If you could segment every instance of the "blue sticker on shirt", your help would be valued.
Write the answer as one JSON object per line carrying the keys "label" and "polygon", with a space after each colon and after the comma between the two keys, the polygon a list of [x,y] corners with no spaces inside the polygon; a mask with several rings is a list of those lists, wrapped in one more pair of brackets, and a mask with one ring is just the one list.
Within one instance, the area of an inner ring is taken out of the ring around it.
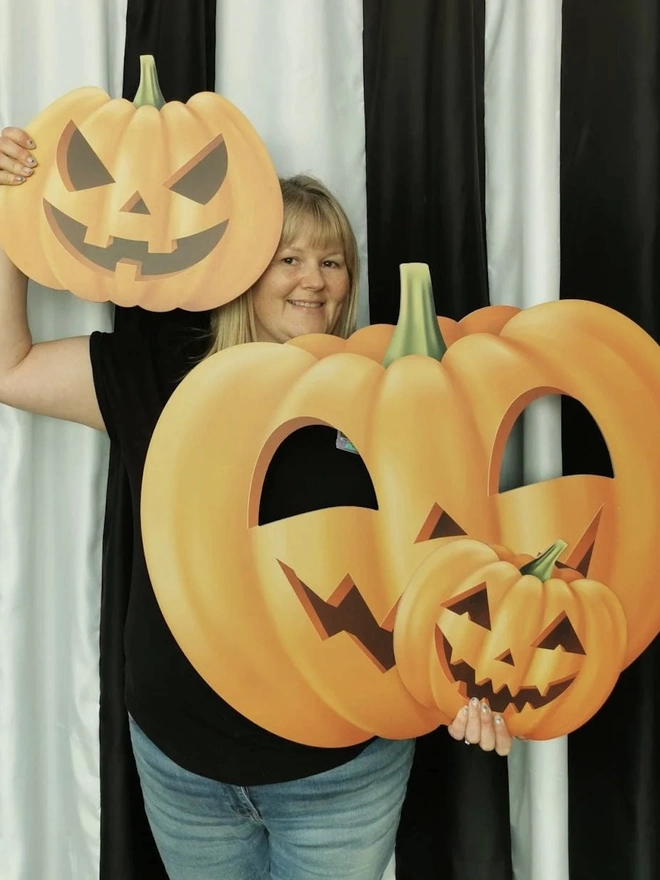
{"label": "blue sticker on shirt", "polygon": [[358,451],[348,438],[339,430],[337,434],[336,444],[336,448],[341,450],[346,451],[359,455]]}

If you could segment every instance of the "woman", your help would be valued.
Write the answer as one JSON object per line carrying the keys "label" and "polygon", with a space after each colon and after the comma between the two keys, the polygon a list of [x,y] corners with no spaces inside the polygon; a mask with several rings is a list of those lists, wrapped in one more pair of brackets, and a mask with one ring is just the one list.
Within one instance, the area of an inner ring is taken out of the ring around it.
{"label": "woman", "polygon": [[[139,531],[139,496],[146,451],[158,417],[182,375],[181,365],[196,362],[192,343],[183,347],[164,334],[101,334],[32,345],[26,318],[26,279],[0,250],[0,402],[41,414],[75,421],[106,432],[120,445],[129,476],[136,524],[136,547],[125,636],[126,696],[133,747],[150,824],[168,874],[174,880],[256,880],[267,877],[296,880],[311,876],[379,880],[390,858],[413,753],[413,742],[376,739],[350,748],[316,749],[283,740],[254,725],[214,694],[183,656],[162,618],[148,578]],[[301,334],[322,332],[348,336],[354,326],[358,279],[358,258],[354,235],[342,208],[322,185],[308,177],[281,181],[285,209],[282,241],[270,265],[249,292],[215,312],[211,344],[203,354],[248,341],[284,342]],[[284,517],[319,503],[369,505],[373,491],[359,457],[336,449],[336,432],[316,425],[291,445],[283,446],[275,472],[264,487],[260,518]],[[488,706],[474,702],[460,712],[448,730],[453,737],[507,755],[512,742],[501,717],[492,715]],[[0,138],[0,183],[22,186],[39,172],[28,133],[7,128]],[[306,477],[295,487],[290,478],[297,467]]]}

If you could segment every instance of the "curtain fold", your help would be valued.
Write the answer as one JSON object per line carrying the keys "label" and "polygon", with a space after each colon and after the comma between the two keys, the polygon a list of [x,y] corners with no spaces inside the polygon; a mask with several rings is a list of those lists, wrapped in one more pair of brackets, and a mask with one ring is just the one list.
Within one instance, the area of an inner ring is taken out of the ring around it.
{"label": "curtain fold", "polygon": [[[37,417],[0,405],[0,874],[3,880],[67,880],[96,877],[99,854],[98,655],[100,557],[107,440],[90,428]],[[64,93],[82,85],[95,85],[117,95],[123,57],[125,3],[103,0],[93,4],[79,0],[68,0],[68,23],[63,29],[61,8],[38,0],[0,0],[0,129],[10,125],[25,127],[44,107]],[[29,285],[28,308],[33,339],[40,341],[110,328],[112,314],[107,306],[83,302],[65,293]],[[24,186],[39,185],[39,173]]]}
{"label": "curtain fold", "polygon": [[[128,601],[133,545],[133,522],[127,478],[120,451],[112,445],[110,453],[103,540],[102,595],[100,630],[100,745],[101,789],[100,880],[166,880],[166,875],[147,822],[129,737],[124,698],[123,631]],[[215,88],[215,0],[188,0],[187,4],[169,3],[155,4],[146,0],[128,0],[122,96],[132,101],[139,83],[139,55],[152,53],[156,60],[161,88],[167,100],[187,101],[194,93]],[[146,331],[167,326],[188,330],[207,329],[207,313],[188,313],[178,309],[168,313],[150,313],[136,307],[131,309],[116,308],[114,329],[140,328]]]}
{"label": "curtain fold", "polygon": [[488,292],[484,213],[484,0],[416,0],[407,4],[394,0],[364,0],[364,58],[370,297],[371,323],[396,323],[399,299],[399,263],[421,260],[430,264],[438,313],[456,318],[488,303]]}
{"label": "curtain fold", "polygon": [[[592,3],[576,0],[564,6],[562,78],[562,297],[586,299],[606,304],[633,319],[660,342],[660,198],[660,112],[657,101],[660,90],[660,10],[655,0],[602,0],[594,17]],[[650,880],[660,875],[660,699],[660,638],[656,641],[624,672],[608,702],[590,722],[569,737],[570,880],[591,880],[595,875],[606,880]],[[608,453],[598,431],[583,410],[565,404],[563,415],[563,455],[567,472],[611,475]]]}
{"label": "curtain fold", "polygon": [[[430,263],[438,313],[458,318],[488,303],[487,263],[484,214],[484,3],[471,0],[427,0],[403,4],[394,0],[364,0],[364,55],[370,305],[372,323],[396,323],[399,300],[399,263],[413,261]],[[452,740],[444,728],[419,739],[397,842],[396,873],[401,880],[421,880],[441,876],[450,880],[511,880],[511,866],[506,762]]]}
{"label": "curtain fold", "polygon": [[[559,229],[560,213],[559,170],[560,166],[561,0],[522,0],[514,5],[504,0],[488,0],[486,18],[486,208],[491,302],[526,308],[559,298],[560,274]],[[516,742],[509,759],[513,868],[515,880],[568,880],[566,739],[543,742]],[[527,407],[519,420],[508,451],[517,452],[518,460],[508,462],[510,473],[518,476],[518,487],[562,476],[560,398],[545,396]],[[538,553],[543,548],[515,548]]]}

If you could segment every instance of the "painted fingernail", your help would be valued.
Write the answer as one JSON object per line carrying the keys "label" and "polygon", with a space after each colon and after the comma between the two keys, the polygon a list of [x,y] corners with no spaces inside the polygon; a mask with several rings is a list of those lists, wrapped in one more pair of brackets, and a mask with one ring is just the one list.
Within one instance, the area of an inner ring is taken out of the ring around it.
{"label": "painted fingernail", "polygon": [[18,183],[22,183],[24,182],[24,178],[20,176],[16,176],[15,178],[15,182]]}
{"label": "painted fingernail", "polygon": [[469,707],[465,706],[461,709],[461,714],[463,715],[467,715],[468,713],[468,708]]}
{"label": "painted fingernail", "polygon": [[483,714],[488,714],[489,711],[489,707],[487,703],[482,703],[481,706],[481,710]]}
{"label": "painted fingernail", "polygon": [[501,716],[497,715],[494,719],[495,724],[500,724],[502,723],[502,719]]}
{"label": "painted fingernail", "polygon": [[27,140],[27,145],[29,149],[32,149],[36,147],[36,144],[31,138]]}
{"label": "painted fingernail", "polygon": [[474,697],[472,698],[471,698],[470,702],[473,707],[475,707],[477,706],[479,702],[478,698]]}
{"label": "painted fingernail", "polygon": [[37,163],[35,158],[33,157],[29,157],[27,160],[27,164],[32,167],[36,165]]}
{"label": "painted fingernail", "polygon": [[27,176],[29,176],[33,174],[33,170],[30,168],[23,168],[23,173]]}

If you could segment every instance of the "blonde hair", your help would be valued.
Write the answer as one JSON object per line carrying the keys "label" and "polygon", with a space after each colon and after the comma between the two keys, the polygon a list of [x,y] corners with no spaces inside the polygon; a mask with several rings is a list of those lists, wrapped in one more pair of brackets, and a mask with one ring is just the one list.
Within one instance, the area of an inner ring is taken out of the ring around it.
{"label": "blonde hair", "polygon": [[[338,243],[343,251],[349,278],[349,293],[340,311],[336,326],[332,329],[331,334],[346,338],[354,331],[356,322],[359,278],[359,258],[356,240],[350,223],[343,209],[337,200],[321,182],[311,176],[297,175],[286,179],[280,179],[284,208],[283,229],[279,247],[286,246],[295,240],[302,230],[311,225],[313,231],[310,243],[312,247]],[[233,301],[216,309],[211,316],[211,345],[206,356],[238,344],[256,341],[256,328],[251,288]]]}

